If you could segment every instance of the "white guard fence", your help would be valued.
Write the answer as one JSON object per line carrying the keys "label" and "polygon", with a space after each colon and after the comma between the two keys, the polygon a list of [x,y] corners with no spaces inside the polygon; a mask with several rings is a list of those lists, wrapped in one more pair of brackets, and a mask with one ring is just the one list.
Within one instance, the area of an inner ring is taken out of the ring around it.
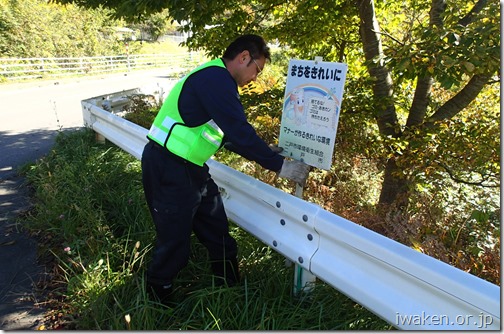
{"label": "white guard fence", "polygon": [[12,80],[74,75],[87,75],[117,72],[128,72],[132,70],[138,70],[159,67],[166,67],[172,69],[172,73],[184,72],[202,62],[204,56],[200,53],[194,52],[183,54],[140,54],[85,57],[49,58],[0,58],[0,79]]}
{"label": "white guard fence", "polygon": [[[220,187],[226,210],[231,220],[296,264],[354,300],[399,329],[418,330],[500,330],[500,287],[412,249],[325,210],[318,206],[291,195],[213,160],[208,163],[212,175]],[[119,108],[129,95],[139,93],[138,89],[82,100],[84,124],[140,160],[146,140],[147,130],[101,108],[104,103]]]}

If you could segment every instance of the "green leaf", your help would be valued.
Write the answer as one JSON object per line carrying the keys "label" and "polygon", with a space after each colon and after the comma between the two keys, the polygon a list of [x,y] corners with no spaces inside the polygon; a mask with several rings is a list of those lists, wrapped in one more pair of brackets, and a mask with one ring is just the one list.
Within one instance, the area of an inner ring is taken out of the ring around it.
{"label": "green leaf", "polygon": [[475,68],[474,64],[470,63],[472,62],[465,61],[461,64],[463,64],[467,71],[471,73],[474,72]]}

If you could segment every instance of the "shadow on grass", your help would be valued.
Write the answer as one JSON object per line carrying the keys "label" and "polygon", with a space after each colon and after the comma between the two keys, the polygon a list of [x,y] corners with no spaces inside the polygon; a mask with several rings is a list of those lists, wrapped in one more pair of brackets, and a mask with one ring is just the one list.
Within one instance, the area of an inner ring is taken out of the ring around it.
{"label": "shadow on grass", "polygon": [[[0,181],[8,179],[14,176],[18,168],[27,163],[33,162],[48,153],[54,144],[57,135],[60,130],[52,130],[40,129],[22,133],[12,133],[8,131],[0,131]],[[74,131],[81,128],[79,127],[65,129],[62,131]]]}

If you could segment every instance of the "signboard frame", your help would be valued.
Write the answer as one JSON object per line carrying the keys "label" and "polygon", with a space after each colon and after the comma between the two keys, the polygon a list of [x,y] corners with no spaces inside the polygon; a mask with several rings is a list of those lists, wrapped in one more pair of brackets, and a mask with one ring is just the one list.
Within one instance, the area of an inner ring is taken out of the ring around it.
{"label": "signboard frame", "polygon": [[325,62],[318,56],[314,61],[293,59],[289,60],[287,81],[284,96],[283,107],[278,146],[283,148],[282,155],[293,159],[302,161],[311,166],[327,170],[331,167],[339,117],[343,95],[344,85],[348,68],[347,64],[334,62]]}

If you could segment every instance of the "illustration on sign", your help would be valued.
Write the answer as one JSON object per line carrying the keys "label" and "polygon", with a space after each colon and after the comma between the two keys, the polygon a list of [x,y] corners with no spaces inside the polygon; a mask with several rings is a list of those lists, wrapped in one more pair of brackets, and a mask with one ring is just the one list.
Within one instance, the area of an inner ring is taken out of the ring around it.
{"label": "illustration on sign", "polygon": [[289,68],[285,93],[279,139],[279,146],[284,149],[282,154],[297,160],[301,160],[312,166],[324,169],[330,169],[340,110],[344,83],[347,70],[347,64],[317,61],[291,60],[289,64]]}

